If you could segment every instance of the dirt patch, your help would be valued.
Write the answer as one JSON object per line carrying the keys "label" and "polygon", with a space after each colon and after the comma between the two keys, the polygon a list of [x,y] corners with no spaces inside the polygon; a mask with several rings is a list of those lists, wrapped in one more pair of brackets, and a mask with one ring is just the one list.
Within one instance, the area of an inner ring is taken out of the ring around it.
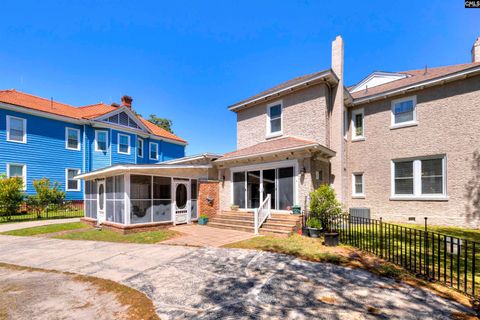
{"label": "dirt patch", "polygon": [[0,319],[118,319],[159,319],[155,313],[152,302],[141,293],[135,290],[111,281],[90,277],[50,271],[0,264],[0,271]]}

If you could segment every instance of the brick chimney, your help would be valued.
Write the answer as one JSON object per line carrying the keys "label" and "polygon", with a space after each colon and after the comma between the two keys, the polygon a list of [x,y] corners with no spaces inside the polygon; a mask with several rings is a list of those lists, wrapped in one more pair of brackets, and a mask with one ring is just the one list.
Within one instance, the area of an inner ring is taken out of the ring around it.
{"label": "brick chimney", "polygon": [[127,108],[132,109],[132,103],[133,99],[129,96],[125,95],[121,98],[121,104],[122,106],[126,106]]}
{"label": "brick chimney", "polygon": [[344,43],[342,38],[339,34],[332,43],[332,61],[331,68],[339,79],[338,85],[334,87],[332,92],[333,102],[329,122],[329,137],[330,148],[336,152],[336,156],[331,159],[331,171],[330,184],[334,187],[337,197],[341,202],[345,201],[346,189],[345,190],[347,183],[345,170],[346,166],[345,149],[345,145],[343,129],[344,119],[344,112],[345,108],[344,103],[344,83],[343,79],[344,73]]}
{"label": "brick chimney", "polygon": [[480,62],[480,37],[478,37],[476,41],[473,45],[471,52],[472,60],[472,62]]}

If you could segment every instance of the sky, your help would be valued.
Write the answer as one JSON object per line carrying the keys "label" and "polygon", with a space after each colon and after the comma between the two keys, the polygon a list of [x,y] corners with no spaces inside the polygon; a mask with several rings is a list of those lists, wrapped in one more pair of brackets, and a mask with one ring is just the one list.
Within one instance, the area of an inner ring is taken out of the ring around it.
{"label": "sky", "polygon": [[16,1],[2,0],[0,26],[0,89],[14,89],[76,106],[102,102],[106,103],[119,102],[122,95],[132,95],[134,110],[146,117],[151,114],[172,119],[174,133],[188,141],[187,155],[208,152],[224,153],[236,149],[236,116],[226,108],[241,100],[294,77],[331,68],[331,41],[340,34],[345,40],[345,85],[355,84],[373,71],[399,71],[470,62],[470,49],[480,33],[480,9],[464,9],[464,0],[426,1],[247,1],[179,1]]}

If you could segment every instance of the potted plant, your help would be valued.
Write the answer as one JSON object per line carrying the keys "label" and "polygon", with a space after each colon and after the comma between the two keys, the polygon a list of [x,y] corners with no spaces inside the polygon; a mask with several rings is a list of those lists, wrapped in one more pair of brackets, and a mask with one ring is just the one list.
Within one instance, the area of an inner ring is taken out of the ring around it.
{"label": "potted plant", "polygon": [[342,212],[341,203],[336,198],[334,189],[328,185],[323,185],[310,194],[311,201],[310,202],[310,209],[312,216],[319,220],[322,230],[324,231],[325,245],[330,246],[336,246],[339,242],[339,234],[337,230],[335,221]]}
{"label": "potted plant", "polygon": [[322,230],[322,226],[320,220],[315,217],[311,217],[307,220],[308,234],[309,236],[313,238],[319,238]]}
{"label": "potted plant", "polygon": [[232,211],[238,211],[239,210],[239,206],[234,204],[230,204],[232,205],[230,207]]}
{"label": "potted plant", "polygon": [[203,214],[199,216],[198,223],[200,225],[206,225],[208,223],[208,219],[209,219],[207,215]]}

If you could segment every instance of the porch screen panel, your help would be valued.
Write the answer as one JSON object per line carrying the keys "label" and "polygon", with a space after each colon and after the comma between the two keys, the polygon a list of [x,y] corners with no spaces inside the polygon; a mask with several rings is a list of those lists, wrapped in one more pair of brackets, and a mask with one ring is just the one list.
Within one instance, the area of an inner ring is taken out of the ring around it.
{"label": "porch screen panel", "polygon": [[153,177],[153,205],[152,209],[153,215],[153,221],[156,222],[171,221],[171,178],[167,177]]}
{"label": "porch screen panel", "polygon": [[152,176],[132,175],[130,179],[131,203],[131,224],[144,223],[148,223],[152,221],[152,214],[151,210],[152,200]]}
{"label": "porch screen panel", "polygon": [[119,175],[114,177],[114,188],[115,204],[115,208],[114,221],[118,223],[124,223],[125,221],[125,200],[124,177],[123,175]]}
{"label": "porch screen panel", "polygon": [[114,221],[114,179],[113,177],[109,177],[107,178],[106,179],[106,220],[112,222]]}
{"label": "porch screen panel", "polygon": [[94,181],[90,180],[85,182],[85,215],[88,217],[95,219],[97,218],[97,183]]}
{"label": "porch screen panel", "polygon": [[294,167],[287,167],[285,168],[278,168],[278,198],[279,210],[289,210],[292,205],[293,207],[294,201]]}
{"label": "porch screen panel", "polygon": [[245,172],[236,172],[234,173],[233,174],[233,205],[237,205],[241,208],[245,208]]}
{"label": "porch screen panel", "polygon": [[198,185],[197,180],[193,179],[191,181],[191,219],[197,219],[198,212],[197,209],[197,203]]}
{"label": "porch screen panel", "polygon": [[271,169],[267,170],[263,170],[263,188],[264,190],[263,199],[265,199],[269,193],[271,196],[271,207],[272,209],[276,209],[276,190],[275,186],[276,178],[276,170],[274,169]]}

